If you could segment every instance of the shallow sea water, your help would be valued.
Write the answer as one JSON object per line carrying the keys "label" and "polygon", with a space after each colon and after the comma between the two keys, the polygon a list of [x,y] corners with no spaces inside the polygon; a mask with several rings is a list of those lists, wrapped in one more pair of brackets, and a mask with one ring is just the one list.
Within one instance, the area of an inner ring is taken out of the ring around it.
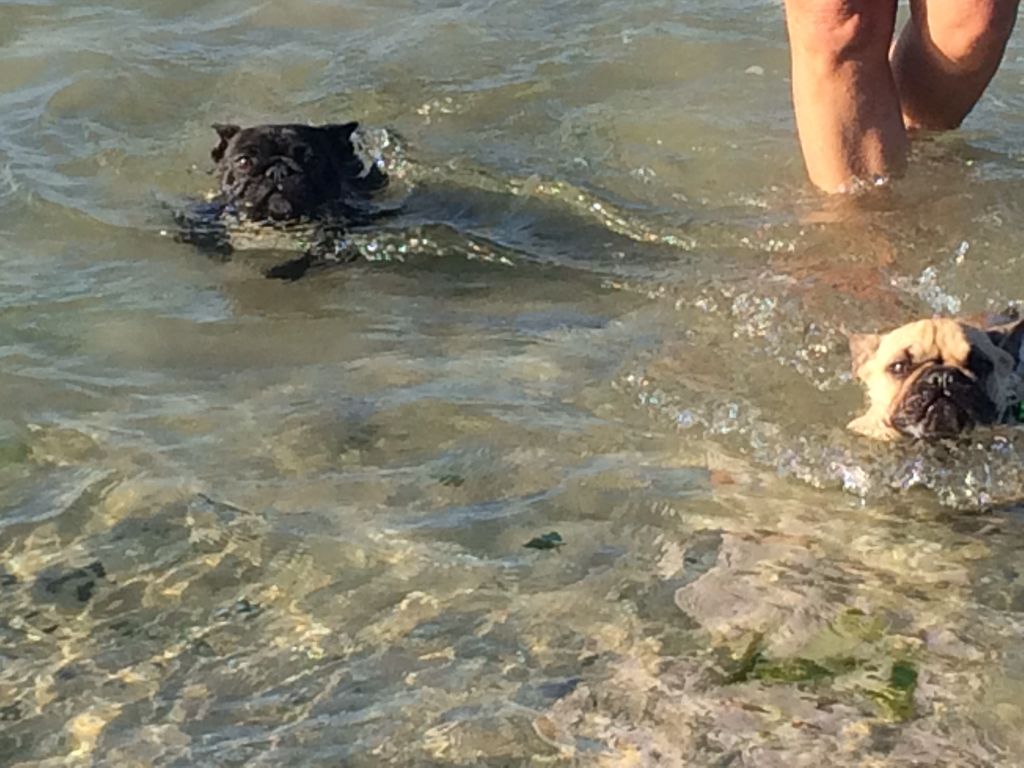
{"label": "shallow sea water", "polygon": [[[909,178],[859,206],[823,201],[806,188],[791,121],[782,15],[777,2],[365,2],[156,0],[148,3],[0,2],[0,764],[147,766],[799,766],[1024,765],[1024,436],[1002,429],[938,448],[868,445],[841,429],[862,402],[850,375],[841,329],[874,330],[926,314],[994,311],[1024,300],[1024,43],[1015,37],[994,86],[960,133],[920,139]],[[402,212],[360,241],[375,261],[285,284],[261,278],[266,252],[215,263],[164,234],[174,209],[208,190],[213,121],[342,121],[357,118],[401,147],[394,194]],[[549,531],[563,538],[556,550],[523,547]]]}

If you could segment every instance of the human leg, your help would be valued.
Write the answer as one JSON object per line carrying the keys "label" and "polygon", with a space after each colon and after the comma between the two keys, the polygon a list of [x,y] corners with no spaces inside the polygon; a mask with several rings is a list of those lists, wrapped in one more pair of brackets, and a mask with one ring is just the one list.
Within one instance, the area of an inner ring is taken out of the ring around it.
{"label": "human leg", "polygon": [[892,50],[892,67],[907,127],[937,130],[956,128],[971,110],[997,70],[1016,19],[1019,0],[911,0],[911,20],[903,30]]}
{"label": "human leg", "polygon": [[888,59],[895,22],[896,0],[786,0],[786,15],[791,51],[794,107],[802,151],[811,181],[829,193],[842,190],[854,179],[871,179],[900,172],[906,163],[907,139],[901,115],[899,97]]}

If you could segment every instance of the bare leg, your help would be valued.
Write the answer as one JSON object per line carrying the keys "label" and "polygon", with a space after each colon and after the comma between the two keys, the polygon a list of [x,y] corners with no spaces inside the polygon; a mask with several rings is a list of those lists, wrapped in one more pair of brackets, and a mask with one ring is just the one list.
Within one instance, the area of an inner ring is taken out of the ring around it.
{"label": "bare leg", "polygon": [[998,68],[1015,21],[1019,0],[911,0],[911,21],[906,25],[892,51],[892,67],[900,96],[903,115],[908,127],[937,130],[957,128],[974,106]]}
{"label": "bare leg", "polygon": [[907,141],[897,90],[888,59],[895,24],[896,0],[786,0],[786,14],[791,50],[794,107],[802,151],[811,181],[827,192],[841,191],[855,179],[869,180],[898,173],[905,167]]}

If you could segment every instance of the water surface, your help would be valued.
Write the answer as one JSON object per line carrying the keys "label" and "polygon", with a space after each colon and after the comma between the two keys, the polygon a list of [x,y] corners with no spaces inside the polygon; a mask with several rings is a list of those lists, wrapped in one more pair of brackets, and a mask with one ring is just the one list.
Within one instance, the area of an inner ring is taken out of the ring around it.
{"label": "water surface", "polygon": [[[857,207],[826,202],[808,191],[794,140],[781,9],[776,2],[365,2],[156,0],[150,3],[0,2],[0,765],[478,765],[983,766],[1024,764],[1022,436],[1000,429],[940,448],[868,445],[841,430],[862,400],[849,374],[842,329],[873,330],[923,315],[1000,309],[1023,299],[1024,47],[1016,39],[990,92],[960,133],[918,141],[911,175],[885,195]],[[394,192],[404,211],[361,243],[379,260],[285,285],[259,276],[271,252],[215,263],[166,235],[172,209],[208,190],[213,122],[353,120],[388,133],[400,148]],[[554,530],[565,544],[552,551],[522,545]]]}

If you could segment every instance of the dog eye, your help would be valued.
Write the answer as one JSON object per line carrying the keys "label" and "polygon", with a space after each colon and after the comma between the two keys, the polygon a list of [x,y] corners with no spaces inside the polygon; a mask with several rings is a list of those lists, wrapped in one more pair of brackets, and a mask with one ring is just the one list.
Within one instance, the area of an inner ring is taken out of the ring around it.
{"label": "dog eye", "polygon": [[912,366],[911,361],[907,360],[899,360],[892,363],[887,367],[887,371],[896,378],[904,378],[910,373]]}
{"label": "dog eye", "polygon": [[244,155],[239,157],[234,160],[234,165],[238,168],[242,170],[246,170],[250,167],[252,162],[250,157]]}

